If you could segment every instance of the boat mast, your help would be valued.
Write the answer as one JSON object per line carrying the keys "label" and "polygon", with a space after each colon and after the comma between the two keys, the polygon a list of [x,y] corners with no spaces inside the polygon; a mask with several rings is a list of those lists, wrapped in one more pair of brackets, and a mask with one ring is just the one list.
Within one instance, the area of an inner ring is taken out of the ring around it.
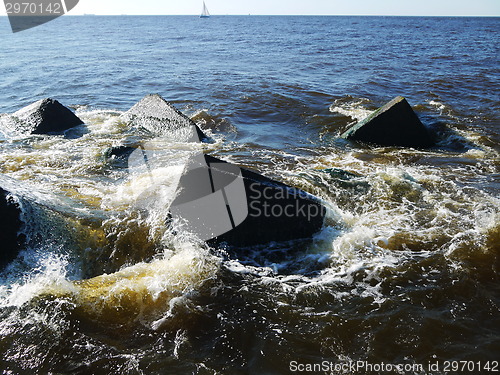
{"label": "boat mast", "polygon": [[203,8],[202,13],[200,17],[202,18],[206,18],[210,17],[210,15],[206,6],[205,1],[203,1]]}

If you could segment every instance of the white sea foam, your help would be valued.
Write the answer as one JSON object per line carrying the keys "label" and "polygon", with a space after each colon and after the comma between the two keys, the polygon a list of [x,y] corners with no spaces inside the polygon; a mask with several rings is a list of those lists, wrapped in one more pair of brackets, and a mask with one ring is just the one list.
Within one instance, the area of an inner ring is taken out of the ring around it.
{"label": "white sea foam", "polygon": [[363,106],[367,101],[367,99],[358,99],[352,98],[352,100],[346,101],[344,97],[343,99],[338,99],[330,106],[329,110],[333,113],[338,113],[350,117],[355,120],[359,121],[362,120],[371,114],[372,110],[367,109]]}
{"label": "white sea foam", "polygon": [[156,259],[149,263],[139,263],[111,274],[105,274],[88,280],[70,281],[67,274],[67,261],[60,257],[44,258],[39,268],[31,271],[27,277],[19,280],[5,280],[0,289],[0,306],[20,306],[38,297],[61,299],[74,304],[75,308],[92,317],[117,322],[124,322],[136,320],[143,320],[145,324],[152,324],[153,328],[158,328],[165,320],[174,315],[174,306],[188,301],[185,297],[217,275],[220,265],[220,260],[204,250],[189,243],[182,243],[174,253],[167,252],[164,258]]}
{"label": "white sea foam", "polygon": [[3,306],[20,306],[38,296],[45,294],[60,294],[62,290],[66,293],[74,292],[74,288],[70,281],[66,278],[67,274],[66,268],[68,267],[67,260],[63,257],[53,255],[48,257],[38,259],[39,263],[38,268],[33,269],[26,279],[16,280],[13,277],[4,281],[8,282],[2,286],[0,298],[0,304]]}
{"label": "white sea foam", "polygon": [[[424,258],[438,251],[453,259],[467,244],[484,241],[488,231],[498,225],[500,203],[485,192],[465,190],[460,183],[460,176],[474,175],[470,167],[450,168],[399,162],[400,158],[410,155],[410,151],[379,152],[347,151],[332,148],[318,152],[313,156],[303,156],[289,152],[285,154],[278,150],[261,150],[254,155],[269,166],[268,172],[277,174],[292,185],[308,187],[311,192],[320,194],[331,208],[327,227],[315,236],[313,244],[292,256],[259,264],[237,260],[223,262],[225,268],[236,274],[256,278],[267,287],[276,287],[284,293],[300,294],[317,291],[329,285],[340,285],[335,298],[343,299],[355,295],[381,304],[385,298],[380,287],[380,274],[385,269],[393,269],[418,257]],[[147,224],[154,228],[165,225],[165,213],[175,194],[176,182],[182,171],[181,160],[176,157],[200,151],[197,145],[158,139],[148,149],[154,153],[149,168],[143,164],[144,158],[141,154],[130,159],[131,174],[115,170],[109,179],[96,180],[92,174],[104,167],[102,152],[107,147],[119,145],[129,136],[135,137],[134,133],[122,134],[125,128],[114,111],[79,111],[79,115],[87,124],[88,133],[77,139],[34,137],[16,139],[14,147],[1,149],[0,158],[6,173],[12,177],[40,179],[42,188],[37,189],[11,184],[14,190],[54,206],[71,208],[56,192],[65,191],[73,199],[72,212],[76,212],[74,199],[89,200],[80,207],[94,215],[101,209],[110,212],[141,209],[148,211]],[[1,304],[19,306],[41,295],[61,295],[77,304],[87,314],[112,314],[108,309],[120,302],[130,307],[133,319],[145,319],[157,330],[174,318],[178,306],[189,302],[189,295],[211,278],[216,277],[221,260],[208,255],[188,233],[178,233],[177,242],[168,237],[164,242],[175,245],[164,249],[164,256],[149,263],[139,263],[112,274],[74,284],[69,279],[75,276],[63,259],[43,254],[32,264],[46,264],[35,272],[28,272],[25,280],[13,279],[12,286],[0,286]],[[308,182],[301,174],[310,175],[312,170],[335,167],[353,172],[369,185],[366,191],[354,193],[344,202],[340,199],[346,191],[329,187],[332,183],[323,175],[322,182],[330,189],[321,189],[317,184]],[[365,100],[351,100],[332,104],[331,111],[344,114],[358,120],[369,114]],[[221,142],[207,146],[211,152],[237,153],[224,159],[245,160],[246,154],[239,144]],[[495,155],[488,147],[467,150],[462,156],[480,161]],[[437,153],[412,150],[411,155],[439,157]],[[450,237],[437,248],[425,248],[443,236]],[[476,142],[480,141],[478,134],[467,132],[460,134]],[[421,247],[417,253],[407,247],[413,241]],[[54,189],[49,193],[35,193],[45,189]]]}
{"label": "white sea foam", "polygon": [[432,100],[428,102],[430,103],[429,104],[436,107],[437,109],[441,111],[445,109],[447,107],[442,103],[438,101]]}

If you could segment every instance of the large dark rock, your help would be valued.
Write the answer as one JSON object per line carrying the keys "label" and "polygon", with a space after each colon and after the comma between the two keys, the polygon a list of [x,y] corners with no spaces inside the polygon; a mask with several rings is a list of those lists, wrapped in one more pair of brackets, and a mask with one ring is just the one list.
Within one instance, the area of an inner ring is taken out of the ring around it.
{"label": "large dark rock", "polygon": [[209,139],[199,128],[193,121],[183,114],[158,94],[149,94],[142,99],[121,116],[124,121],[128,122],[133,126],[144,129],[157,136],[166,136],[173,137],[180,141],[190,141],[197,142]]}
{"label": "large dark rock", "polygon": [[170,207],[170,217],[186,229],[212,245],[225,243],[231,247],[244,247],[276,241],[286,241],[298,239],[309,238],[321,229],[326,211],[320,200],[301,190],[273,180],[252,171],[203,154],[194,157],[189,161],[179,182],[178,194]]}
{"label": "large dark rock", "polygon": [[0,255],[0,269],[6,265],[16,257],[22,245],[23,237],[18,234],[21,228],[22,223],[20,217],[21,212],[18,205],[9,197],[9,192],[8,192],[0,187],[0,242],[2,251]]}
{"label": "large dark rock", "polygon": [[404,97],[398,96],[386,104],[375,111],[365,119],[357,123],[341,135],[341,137],[362,142],[372,143],[384,146],[397,146],[421,148],[433,147],[434,143],[428,131],[419,119]]}
{"label": "large dark rock", "polygon": [[8,130],[20,134],[39,134],[60,133],[78,125],[83,124],[83,121],[76,116],[73,112],[54,99],[47,98],[38,101],[27,106],[12,114],[12,124]]}

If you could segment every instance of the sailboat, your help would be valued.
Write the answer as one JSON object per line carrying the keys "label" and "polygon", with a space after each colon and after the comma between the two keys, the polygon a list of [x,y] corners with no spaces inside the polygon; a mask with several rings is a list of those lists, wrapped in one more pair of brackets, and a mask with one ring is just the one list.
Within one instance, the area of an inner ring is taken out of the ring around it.
{"label": "sailboat", "polygon": [[200,16],[200,18],[209,18],[210,16],[210,15],[204,1],[203,2],[203,7],[202,12]]}

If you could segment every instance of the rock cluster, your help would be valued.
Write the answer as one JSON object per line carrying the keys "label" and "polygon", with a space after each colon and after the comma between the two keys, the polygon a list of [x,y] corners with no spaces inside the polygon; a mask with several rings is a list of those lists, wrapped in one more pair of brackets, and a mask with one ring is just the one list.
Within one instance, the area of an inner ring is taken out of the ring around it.
{"label": "rock cluster", "polygon": [[[243,168],[205,154],[201,150],[188,161],[180,178],[176,197],[165,214],[167,224],[175,220],[184,225],[186,229],[213,246],[223,245],[233,248],[238,248],[281,241],[310,238],[323,227],[326,209],[321,200],[299,189],[271,179],[255,171]],[[146,96],[120,117],[120,121],[125,122],[131,127],[140,128],[155,137],[170,137],[181,142],[205,142],[210,140],[194,122],[157,94]],[[16,134],[46,134],[59,133],[83,123],[72,111],[51,99],[43,99],[14,113],[11,117],[16,120]],[[1,266],[14,259],[22,245],[22,239],[18,234],[21,230],[20,209],[10,197],[9,192],[0,189],[0,224],[2,229],[0,240],[5,245]],[[103,153],[107,159],[125,161],[138,147],[143,151],[140,142],[110,148]]]}

